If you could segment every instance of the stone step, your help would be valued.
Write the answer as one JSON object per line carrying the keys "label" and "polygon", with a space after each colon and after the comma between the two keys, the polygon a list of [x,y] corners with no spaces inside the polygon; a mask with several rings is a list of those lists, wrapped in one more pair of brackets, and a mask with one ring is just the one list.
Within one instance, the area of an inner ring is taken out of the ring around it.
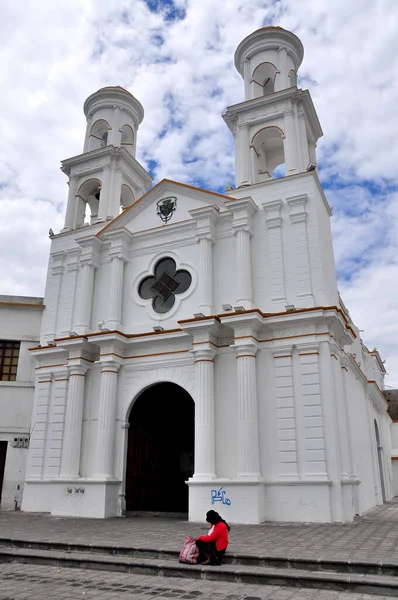
{"label": "stone step", "polygon": [[[231,553],[229,549],[223,560],[223,564],[228,565],[262,567],[270,567],[344,573],[393,576],[398,577],[398,563],[384,563],[367,560],[359,561],[328,559],[318,558],[317,560],[306,558],[271,556],[263,556],[238,553]],[[127,547],[115,545],[105,545],[58,542],[44,541],[33,541],[0,537],[0,546],[4,547],[32,549],[73,553],[96,554],[150,559],[163,561],[167,560],[178,561],[179,552],[175,550],[157,549],[141,547]]]}
{"label": "stone step", "polygon": [[217,567],[181,564],[168,558],[164,560],[152,558],[86,553],[74,551],[70,552],[9,547],[3,546],[0,550],[0,562],[14,562],[76,568],[135,573],[144,575],[202,579],[240,583],[335,590],[398,597],[398,577],[384,575],[343,573],[268,566],[252,566],[240,564],[226,564]]}

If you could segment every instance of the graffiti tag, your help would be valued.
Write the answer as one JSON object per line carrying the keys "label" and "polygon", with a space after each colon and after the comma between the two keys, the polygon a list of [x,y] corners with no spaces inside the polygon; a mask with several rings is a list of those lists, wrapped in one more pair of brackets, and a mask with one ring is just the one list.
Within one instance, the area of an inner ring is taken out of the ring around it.
{"label": "graffiti tag", "polygon": [[220,502],[223,504],[228,506],[232,504],[230,499],[226,497],[226,492],[223,487],[222,487],[217,490],[218,489],[212,489],[211,492],[211,501],[213,506],[216,502]]}

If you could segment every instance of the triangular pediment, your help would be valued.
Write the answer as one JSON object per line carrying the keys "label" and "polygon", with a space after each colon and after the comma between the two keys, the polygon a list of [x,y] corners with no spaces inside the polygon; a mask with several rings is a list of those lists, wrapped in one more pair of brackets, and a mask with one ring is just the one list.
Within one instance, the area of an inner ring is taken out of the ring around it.
{"label": "triangular pediment", "polygon": [[[130,206],[120,215],[107,224],[98,234],[99,238],[116,229],[124,228],[134,233],[165,226],[164,220],[168,212],[173,211],[167,223],[174,224],[192,219],[189,211],[205,206],[214,205],[221,210],[225,210],[225,203],[231,199],[227,196],[169,180],[163,179],[143,196]],[[163,211],[163,221],[160,213],[159,204],[164,206]],[[165,199],[171,199],[169,203],[165,203]]]}

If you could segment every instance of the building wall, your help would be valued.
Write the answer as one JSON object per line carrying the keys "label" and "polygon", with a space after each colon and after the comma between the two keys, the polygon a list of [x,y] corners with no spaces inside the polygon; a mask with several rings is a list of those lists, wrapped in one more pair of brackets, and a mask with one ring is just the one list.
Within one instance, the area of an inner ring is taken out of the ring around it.
{"label": "building wall", "polygon": [[17,306],[17,302],[38,302],[39,299],[33,299],[13,297],[0,297],[0,340],[21,341],[16,381],[0,381],[0,441],[7,441],[7,452],[1,503],[1,509],[20,509],[21,505],[28,447],[21,447],[20,439],[28,441],[29,437],[34,391],[34,370],[29,351],[30,347],[35,346],[38,342],[41,323],[42,311],[40,307],[32,308]]}

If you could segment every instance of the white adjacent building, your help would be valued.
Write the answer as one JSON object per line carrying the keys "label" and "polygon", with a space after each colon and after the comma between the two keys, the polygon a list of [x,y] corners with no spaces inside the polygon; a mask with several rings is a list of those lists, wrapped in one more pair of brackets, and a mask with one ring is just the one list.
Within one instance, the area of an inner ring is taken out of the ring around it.
{"label": "white adjacent building", "polygon": [[34,297],[18,297],[0,295],[0,508],[5,509],[20,510],[21,506],[30,433],[31,418],[34,394],[35,373],[30,354],[29,349],[39,344],[43,304],[43,299]]}
{"label": "white adjacent building", "polygon": [[207,510],[215,507],[229,522],[256,523],[266,520],[345,522],[393,496],[390,421],[383,392],[384,367],[377,352],[367,351],[338,294],[330,226],[331,211],[317,175],[316,143],[323,134],[309,91],[297,88],[297,73],[303,57],[302,43],[295,35],[279,27],[267,27],[250,34],[238,47],[234,61],[245,86],[245,101],[228,108],[223,118],[234,136],[236,151],[236,187],[223,195],[165,179],[151,188],[151,176],[135,159],[138,127],[143,118],[143,107],[130,93],[119,87],[105,87],[89,97],[84,106],[87,123],[83,153],[61,163],[70,184],[64,229],[52,239],[40,340],[31,353],[35,363],[36,381],[22,510],[101,518],[143,511],[188,513],[191,521],[202,521]]}

